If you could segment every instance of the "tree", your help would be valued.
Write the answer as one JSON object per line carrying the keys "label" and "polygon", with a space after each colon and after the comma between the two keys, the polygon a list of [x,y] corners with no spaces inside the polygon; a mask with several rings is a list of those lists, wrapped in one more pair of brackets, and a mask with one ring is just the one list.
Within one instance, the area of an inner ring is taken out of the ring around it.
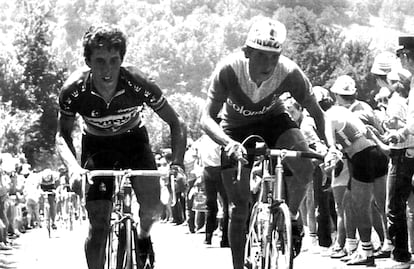
{"label": "tree", "polygon": [[49,53],[50,41],[47,19],[49,14],[43,6],[31,5],[34,3],[22,1],[23,7],[29,6],[30,12],[26,13],[22,18],[22,22],[23,30],[18,33],[15,42],[18,62],[23,68],[22,78],[20,79],[21,90],[30,97],[30,108],[38,110],[41,114],[40,118],[31,127],[27,140],[23,146],[23,150],[29,163],[33,164],[51,159],[54,153],[55,137],[57,126],[57,113],[58,109],[57,102],[58,91],[62,85],[65,78],[66,73],[65,69],[58,69],[54,63],[53,58]]}
{"label": "tree", "polygon": [[[174,109],[182,118],[186,124],[187,128],[187,136],[194,140],[198,139],[201,135],[201,128],[199,120],[201,113],[202,106],[204,102],[202,98],[193,96],[192,94],[186,93],[185,94],[177,93],[168,97],[168,101]],[[170,131],[168,125],[161,120],[152,110],[146,108],[144,119],[146,127],[148,131],[153,151],[158,153],[163,148],[169,148],[171,144],[170,139]]]}

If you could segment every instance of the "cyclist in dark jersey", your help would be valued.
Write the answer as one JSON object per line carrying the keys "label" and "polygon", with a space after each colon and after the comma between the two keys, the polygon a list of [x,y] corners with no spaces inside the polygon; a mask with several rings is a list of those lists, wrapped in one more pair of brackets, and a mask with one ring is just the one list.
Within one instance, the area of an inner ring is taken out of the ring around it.
{"label": "cyclist in dark jersey", "polygon": [[[253,24],[247,37],[246,43],[242,50],[231,55],[218,65],[213,74],[204,111],[201,119],[204,130],[213,140],[225,148],[222,161],[223,181],[229,198],[230,208],[230,219],[229,236],[233,259],[233,265],[235,269],[243,269],[246,221],[248,217],[249,191],[249,177],[252,159],[242,173],[242,177],[240,182],[235,181],[236,173],[231,159],[240,159],[240,155],[247,151],[241,143],[246,137],[253,134],[262,136],[270,147],[285,148],[299,150],[308,150],[307,142],[299,129],[287,113],[280,96],[284,92],[289,92],[302,106],[306,108],[315,120],[320,135],[326,139],[330,148],[328,160],[337,152],[333,145],[333,134],[329,132],[325,135],[325,129],[330,130],[324,114],[313,95],[310,81],[303,72],[293,61],[282,55],[282,45],[286,36],[286,28],[281,22],[264,19]],[[297,222],[297,212],[299,205],[305,194],[307,184],[311,181],[313,166],[311,160],[296,160],[292,159],[285,161],[294,175],[287,179],[288,191],[288,202],[294,221],[294,235],[297,247],[295,251],[299,251],[302,233]],[[215,120],[221,110],[222,120],[219,126]]]}
{"label": "cyclist in dark jersey", "polygon": [[[97,169],[129,168],[134,169],[158,169],[150,147],[148,135],[141,119],[141,112],[145,105],[153,109],[169,126],[171,131],[172,162],[170,173],[183,174],[183,159],[186,146],[186,128],[184,123],[167,101],[159,87],[147,78],[135,67],[123,65],[126,48],[126,37],[119,29],[106,25],[89,28],[83,37],[84,55],[87,67],[76,71],[68,78],[59,95],[60,110],[58,123],[57,148],[72,178],[78,178],[88,170]],[[99,178],[88,190],[86,200],[90,226],[85,245],[86,258],[89,268],[103,268],[104,258],[105,239],[108,232],[112,202],[113,182],[105,178]],[[150,235],[150,229],[155,220],[159,218],[161,210],[159,179],[146,179],[132,178],[132,184],[140,206],[140,224],[138,248],[141,255],[139,263],[145,263],[148,259],[153,263],[154,257]],[[75,149],[71,136],[74,130],[75,117],[78,113],[84,121],[82,139],[81,166],[75,158]]]}

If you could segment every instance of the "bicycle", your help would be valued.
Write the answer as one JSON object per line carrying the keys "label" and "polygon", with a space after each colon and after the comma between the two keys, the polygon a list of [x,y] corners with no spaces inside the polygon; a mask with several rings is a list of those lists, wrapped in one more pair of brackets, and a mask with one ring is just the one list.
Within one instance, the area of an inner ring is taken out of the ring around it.
{"label": "bicycle", "polygon": [[[139,260],[138,253],[135,244],[137,237],[136,224],[131,210],[132,192],[132,187],[130,177],[134,176],[155,177],[168,176],[169,171],[149,170],[92,170],[88,172],[88,182],[93,185],[92,179],[97,176],[114,177],[115,189],[113,197],[113,210],[110,223],[110,231],[107,237],[106,248],[106,254],[105,269],[128,269],[137,268]],[[148,259],[142,268],[147,269],[152,268]]]}
{"label": "bicycle", "polygon": [[[253,137],[260,140],[253,149],[248,149],[248,154],[252,154],[259,157],[262,165],[262,173],[260,193],[258,198],[251,210],[250,218],[245,249],[245,268],[252,269],[293,269],[294,248],[294,244],[292,236],[292,229],[291,214],[287,203],[285,202],[283,168],[282,161],[286,158],[313,158],[323,160],[324,156],[320,154],[312,152],[281,149],[269,149],[262,138],[258,136],[253,136],[246,139],[243,144]],[[239,161],[239,171],[242,169]],[[276,159],[276,163],[274,166],[274,159]]]}

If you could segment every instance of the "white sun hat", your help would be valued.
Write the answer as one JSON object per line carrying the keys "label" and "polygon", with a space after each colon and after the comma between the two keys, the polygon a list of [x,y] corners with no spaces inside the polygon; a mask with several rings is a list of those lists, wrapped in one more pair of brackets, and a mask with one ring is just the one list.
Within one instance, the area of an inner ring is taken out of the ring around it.
{"label": "white sun hat", "polygon": [[386,51],[379,54],[374,58],[374,62],[371,68],[371,73],[378,75],[386,75],[391,72],[397,62],[394,54]]}
{"label": "white sun hat", "polygon": [[354,79],[347,75],[342,75],[337,78],[333,85],[330,89],[331,92],[334,93],[341,95],[354,95],[356,92],[356,88]]}

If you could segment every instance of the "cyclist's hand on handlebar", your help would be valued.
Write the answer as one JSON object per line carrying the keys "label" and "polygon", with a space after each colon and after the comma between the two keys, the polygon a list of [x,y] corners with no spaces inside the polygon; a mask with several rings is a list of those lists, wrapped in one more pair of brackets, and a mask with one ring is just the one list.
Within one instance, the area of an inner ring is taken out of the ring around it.
{"label": "cyclist's hand on handlebar", "polygon": [[244,157],[247,153],[247,151],[244,146],[240,143],[236,141],[233,140],[229,143],[228,143],[224,150],[225,150],[226,154],[229,158],[233,158],[238,161],[239,161],[244,165],[248,163],[247,159]]}
{"label": "cyclist's hand on handlebar", "polygon": [[85,169],[78,165],[79,166],[73,166],[68,168],[69,174],[69,179],[70,185],[74,185],[72,184],[77,181],[81,181],[83,177],[83,176],[87,174],[89,170]]}

